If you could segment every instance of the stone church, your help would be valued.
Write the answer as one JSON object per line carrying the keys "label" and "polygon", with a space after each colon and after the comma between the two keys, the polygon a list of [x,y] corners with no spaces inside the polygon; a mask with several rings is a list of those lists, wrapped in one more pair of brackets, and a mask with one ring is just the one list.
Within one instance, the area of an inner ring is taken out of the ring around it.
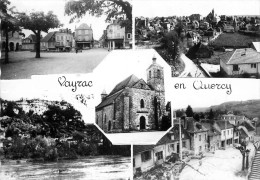
{"label": "stone church", "polygon": [[155,130],[160,130],[161,125],[162,117],[165,113],[165,100],[164,77],[164,72],[163,67],[158,64],[154,56],[152,64],[151,64],[146,71],[147,77],[147,82],[142,79],[137,78],[135,75],[132,75],[116,85],[112,91],[108,95],[104,90],[101,95],[102,100],[100,104],[96,107],[96,123],[106,132],[125,132],[132,131]]}

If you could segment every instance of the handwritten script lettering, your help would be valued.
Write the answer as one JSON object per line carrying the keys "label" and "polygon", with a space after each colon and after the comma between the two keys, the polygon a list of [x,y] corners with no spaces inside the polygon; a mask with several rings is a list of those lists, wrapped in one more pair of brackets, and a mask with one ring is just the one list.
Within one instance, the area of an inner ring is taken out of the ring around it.
{"label": "handwritten script lettering", "polygon": [[62,76],[58,78],[58,83],[59,81],[60,86],[65,87],[70,87],[72,88],[72,92],[76,92],[78,87],[91,87],[93,86],[93,82],[91,81],[73,81],[67,80],[65,76]]}
{"label": "handwritten script lettering", "polygon": [[193,83],[193,85],[194,89],[198,90],[215,89],[220,89],[227,90],[226,92],[229,96],[232,92],[232,89],[231,84],[227,84],[215,83],[211,83],[205,84],[200,80],[195,80]]}

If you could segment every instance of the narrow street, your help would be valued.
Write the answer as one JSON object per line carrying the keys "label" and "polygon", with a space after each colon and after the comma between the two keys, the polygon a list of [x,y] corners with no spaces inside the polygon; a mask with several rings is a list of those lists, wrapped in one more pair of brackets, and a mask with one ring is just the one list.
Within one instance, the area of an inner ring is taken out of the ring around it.
{"label": "narrow street", "polygon": [[194,64],[194,62],[188,58],[183,54],[182,53],[180,57],[181,59],[184,63],[185,64],[185,68],[183,72],[181,73],[179,77],[195,77],[202,78],[206,77],[202,71],[198,68],[196,64]]}

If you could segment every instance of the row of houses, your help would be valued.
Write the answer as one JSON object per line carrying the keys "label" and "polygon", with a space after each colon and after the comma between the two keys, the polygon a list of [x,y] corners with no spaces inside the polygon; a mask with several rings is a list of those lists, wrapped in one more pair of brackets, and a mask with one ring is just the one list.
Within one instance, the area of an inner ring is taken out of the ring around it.
{"label": "row of houses", "polygon": [[[47,33],[47,35],[42,38],[40,44],[41,50],[46,51],[44,50],[50,51],[48,50],[61,51],[68,51],[74,48],[83,49],[96,47],[100,47],[100,45],[109,49],[132,48],[132,29],[121,25],[120,20],[114,20],[113,23],[109,24],[105,30],[103,35],[99,41],[95,41],[93,37],[93,31],[92,27],[85,23],[81,24],[79,27],[75,28],[75,32],[72,32],[72,30],[67,28],[65,29],[59,29],[58,31],[54,31]],[[9,43],[8,47],[10,51],[27,50],[31,50],[29,51],[35,50],[36,38],[35,34],[31,34],[27,37],[23,38],[19,32],[9,32]],[[5,45],[5,38],[2,30],[2,34],[1,40],[2,48],[4,51]]]}
{"label": "row of houses", "polygon": [[[75,32],[72,32],[71,29],[65,28],[67,29],[60,29],[57,31],[49,32],[45,37],[41,38],[40,45],[41,50],[53,50],[62,51],[69,50],[76,47],[80,49],[91,48],[94,46],[93,32],[92,28],[85,23],[84,23],[79,26],[80,27],[75,28]],[[36,35],[35,34],[31,34],[27,37],[23,38],[23,37],[20,32],[11,32],[9,33],[9,37],[8,39],[9,43],[8,47],[10,51],[28,50],[32,51],[35,50],[36,39]],[[2,37],[1,38],[2,50],[4,50],[6,45],[5,38],[2,30],[1,33]]]}
{"label": "row of houses", "polygon": [[[84,49],[89,48],[93,48],[94,44],[93,32],[92,28],[85,23],[84,23],[75,29],[75,32],[72,32],[71,29],[61,29],[58,31],[49,32],[46,36],[41,39],[41,50],[48,50],[69,51],[73,48]],[[31,45],[29,50],[33,50],[31,49],[34,48],[35,41],[33,42],[30,38],[30,42],[29,42],[32,46]],[[28,44],[24,42],[25,46]],[[28,39],[23,39],[26,40]]]}
{"label": "row of houses", "polygon": [[[245,141],[253,141],[255,133],[255,129],[250,120],[246,118],[244,120],[239,117],[239,123],[233,123],[234,119],[225,119],[226,115],[214,121],[209,122],[209,120],[202,120],[199,122],[192,117],[188,117],[182,118],[181,123],[181,134],[179,131],[179,123],[175,123],[173,127],[154,145],[138,145],[134,146],[133,151],[133,168],[134,174],[147,171],[157,165],[161,164],[166,161],[172,157],[177,157],[175,160],[177,161],[180,155],[180,151],[182,151],[182,158],[184,159],[189,157],[194,156],[200,155],[206,152],[213,152],[218,149],[224,149],[238,143]],[[182,138],[181,145],[180,144],[180,133]],[[234,118],[238,118],[239,116],[233,115]]]}

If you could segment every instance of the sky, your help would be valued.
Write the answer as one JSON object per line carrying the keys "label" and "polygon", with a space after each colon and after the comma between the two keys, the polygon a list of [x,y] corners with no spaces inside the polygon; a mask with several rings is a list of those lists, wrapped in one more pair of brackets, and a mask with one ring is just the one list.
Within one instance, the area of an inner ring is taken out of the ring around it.
{"label": "sky", "polygon": [[[173,109],[186,109],[189,104],[192,108],[209,107],[213,105],[217,105],[221,104],[225,102],[234,101],[242,101],[260,99],[260,84],[258,79],[254,79],[222,78],[172,78],[169,86],[170,92],[171,90],[170,98],[172,102]],[[213,84],[226,84],[231,86],[231,92],[229,95],[226,91],[230,89],[202,89],[196,90],[193,86],[194,81],[196,89],[201,80],[204,85]],[[175,86],[178,82],[178,84],[183,83],[187,89],[176,89]]]}
{"label": "sky", "polygon": [[260,15],[260,0],[135,0],[134,3],[134,9],[133,9],[135,16],[153,17],[160,16],[171,16],[175,15],[179,16],[195,14],[200,14],[204,16],[210,13],[214,7],[214,9],[216,14],[219,15]]}
{"label": "sky", "polygon": [[[75,23],[69,23],[70,17],[66,15],[65,17],[64,12],[65,3],[69,0],[10,0],[11,4],[11,6],[15,6],[18,11],[26,12],[29,14],[30,12],[37,11],[42,11],[46,13],[49,11],[53,11],[53,13],[57,15],[60,21],[64,26],[61,28],[67,28],[72,30],[73,32],[75,29],[75,27],[77,27],[82,23],[87,23],[87,24],[92,26],[94,39],[97,40],[101,37],[108,24],[108,23],[105,22],[106,16],[96,17],[91,16],[87,14],[82,19],[76,20],[75,19]],[[25,35],[27,36],[33,33],[32,31],[28,30],[24,30]],[[53,29],[52,29],[48,31],[50,32],[55,30]],[[47,33],[43,33],[44,36]]]}

